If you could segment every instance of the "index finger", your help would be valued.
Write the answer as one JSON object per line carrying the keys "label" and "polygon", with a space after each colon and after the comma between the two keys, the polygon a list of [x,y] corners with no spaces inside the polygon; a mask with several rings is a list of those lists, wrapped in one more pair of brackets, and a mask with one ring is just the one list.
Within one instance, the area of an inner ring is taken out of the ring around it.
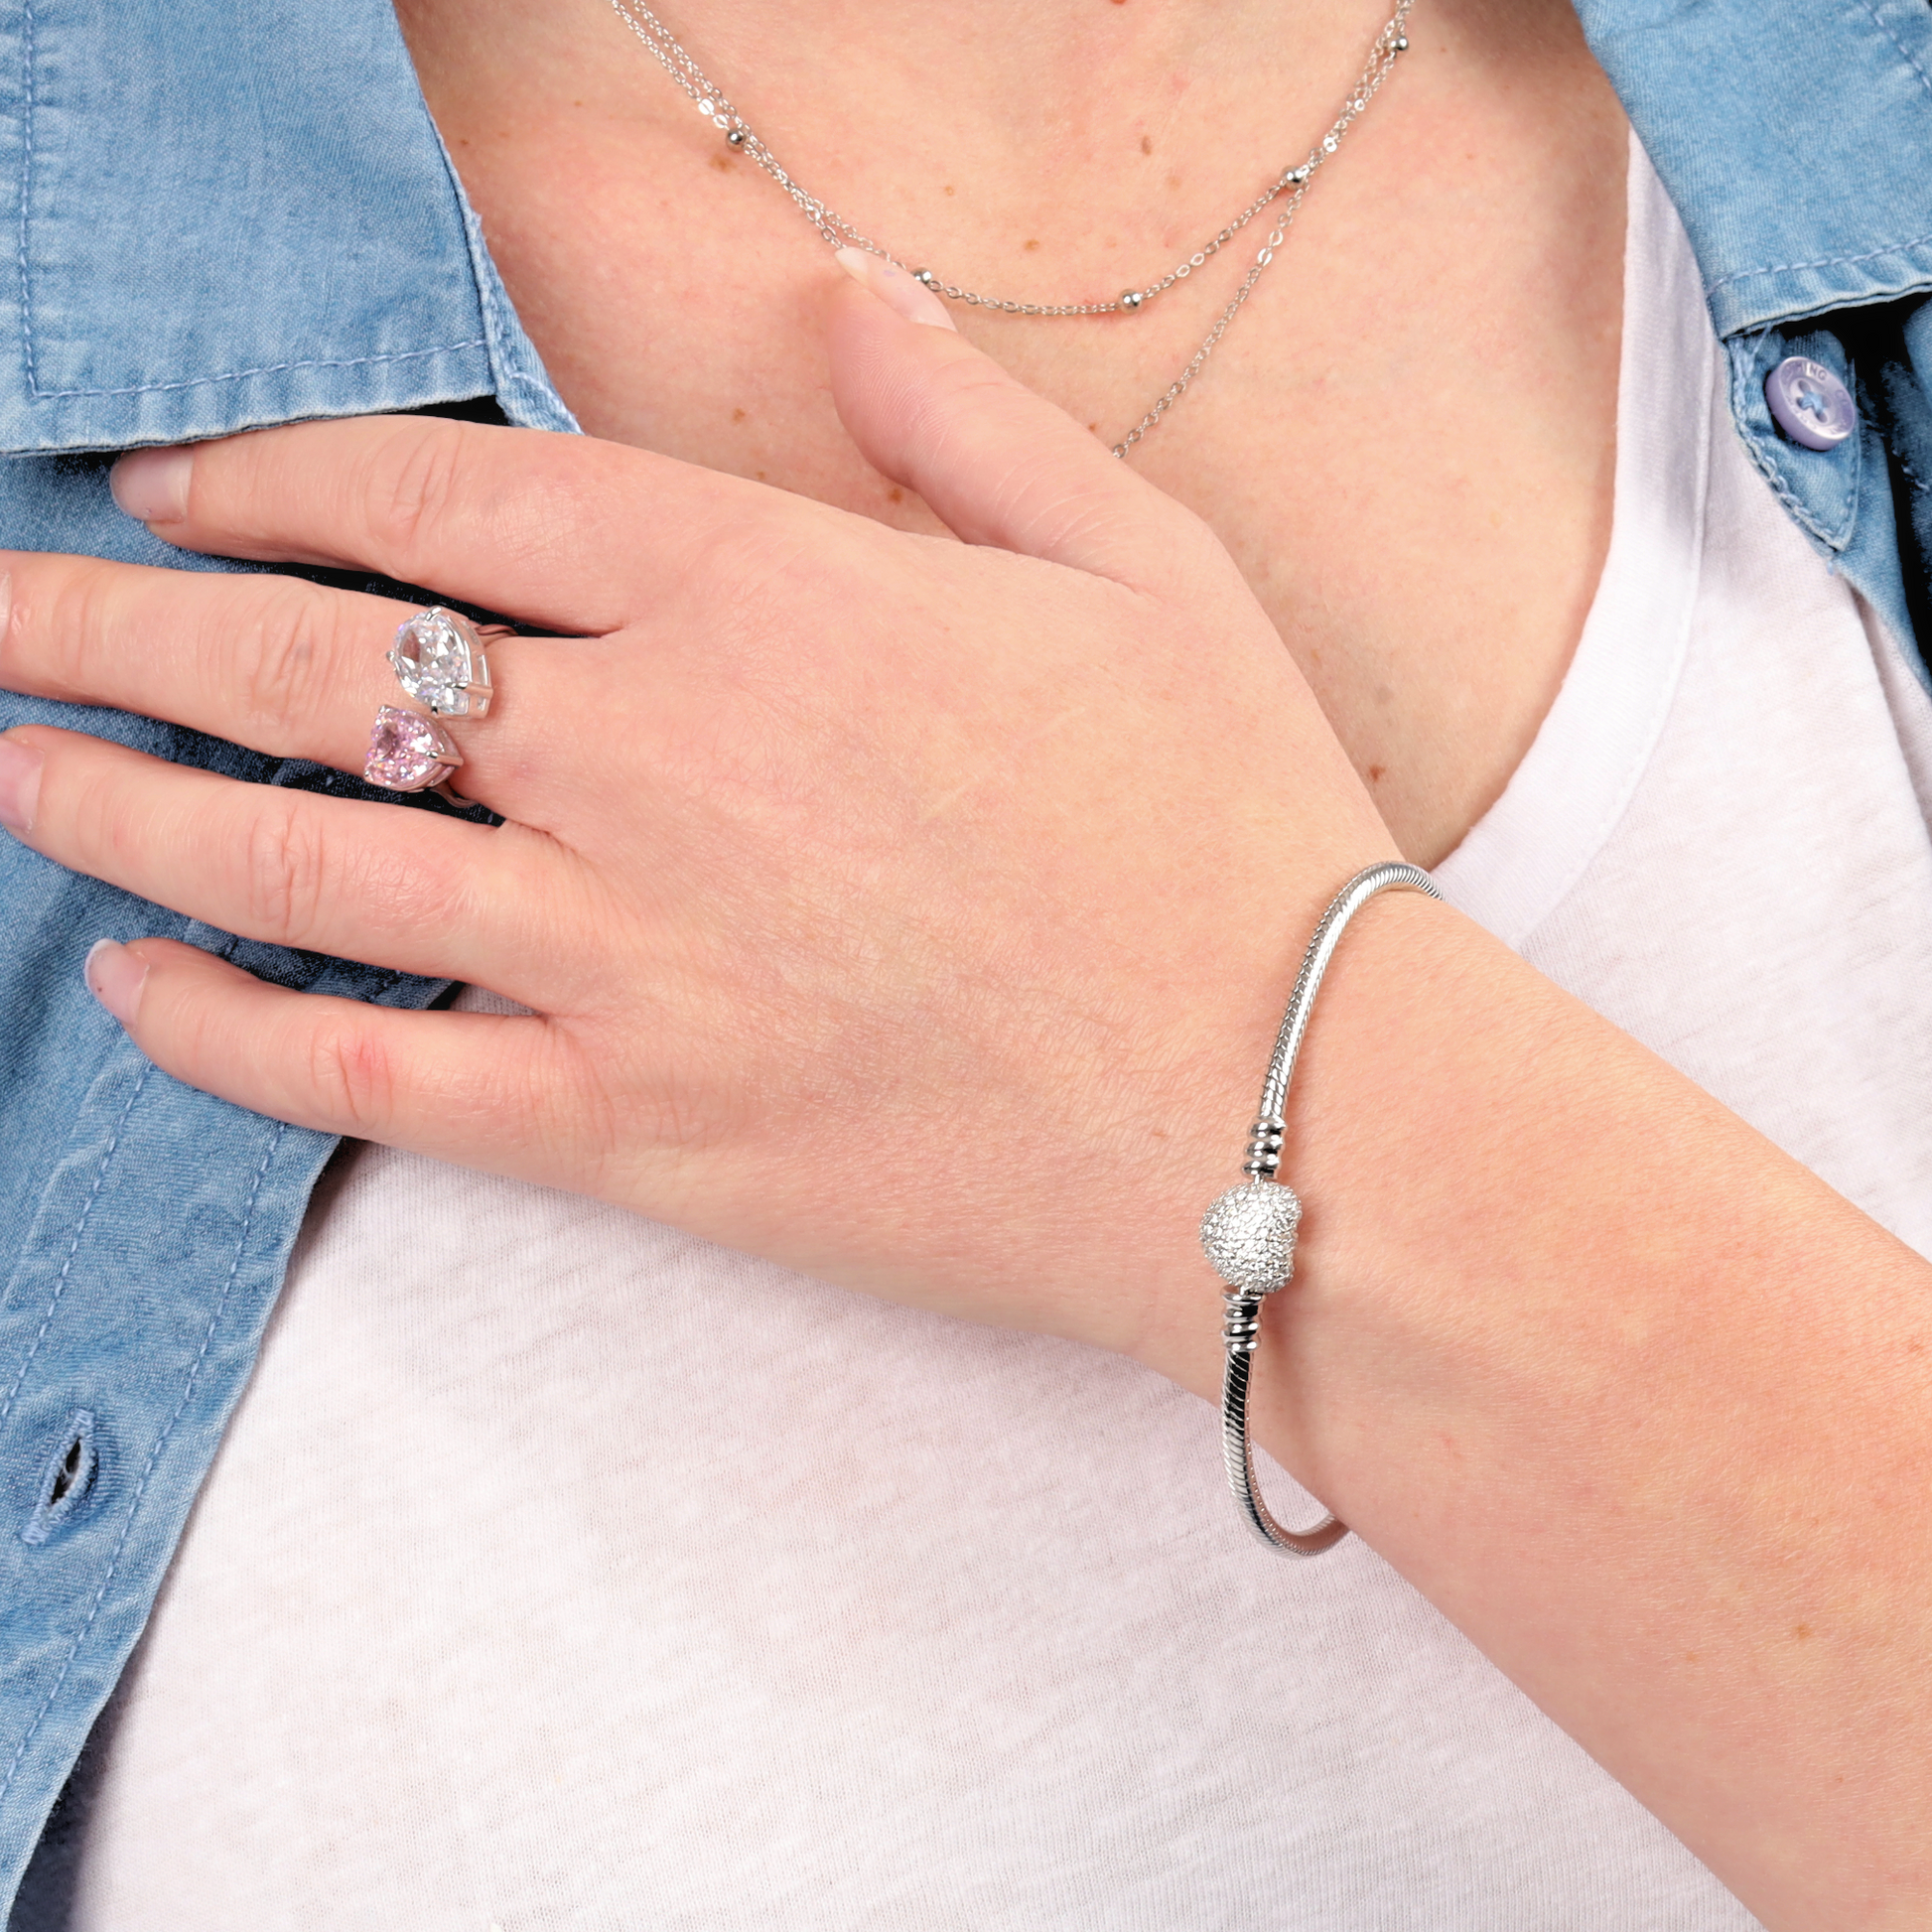
{"label": "index finger", "polygon": [[354,418],[268,428],[199,445],[135,452],[116,465],[111,483],[117,503],[171,544],[219,556],[365,569],[535,623],[581,634],[605,634],[630,621],[728,518],[742,519],[781,493],[651,453],[575,435],[406,416]]}

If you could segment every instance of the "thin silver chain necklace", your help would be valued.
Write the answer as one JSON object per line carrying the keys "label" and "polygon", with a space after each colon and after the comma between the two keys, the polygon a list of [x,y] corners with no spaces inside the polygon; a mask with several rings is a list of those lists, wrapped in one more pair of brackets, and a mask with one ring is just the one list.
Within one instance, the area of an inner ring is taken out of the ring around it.
{"label": "thin silver chain necklace", "polygon": [[1282,170],[1243,210],[1181,262],[1144,287],[1127,289],[1108,301],[1046,304],[999,298],[956,285],[929,267],[914,268],[869,237],[793,178],[660,19],[642,0],[610,0],[615,12],[732,148],[753,160],[786,195],[832,248],[855,247],[880,257],[949,300],[1003,314],[1037,318],[1079,318],[1134,313],[1191,276],[1262,213],[1280,200],[1270,230],[1238,287],[1189,362],[1111,452],[1121,459],[1156,426],[1194,380],[1279,249],[1316,174],[1384,84],[1399,56],[1407,50],[1406,21],[1415,0],[1401,0],[1376,38],[1360,76],[1328,129],[1303,160]]}

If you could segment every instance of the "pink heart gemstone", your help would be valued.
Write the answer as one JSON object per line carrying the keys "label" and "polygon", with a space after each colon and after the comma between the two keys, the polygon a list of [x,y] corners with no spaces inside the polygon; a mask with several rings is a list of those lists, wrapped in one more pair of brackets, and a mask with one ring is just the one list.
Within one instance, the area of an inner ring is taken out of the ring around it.
{"label": "pink heart gemstone", "polygon": [[461,756],[447,733],[433,720],[399,707],[379,706],[370,739],[364,773],[367,782],[398,792],[422,790],[438,782],[447,770],[462,763]]}

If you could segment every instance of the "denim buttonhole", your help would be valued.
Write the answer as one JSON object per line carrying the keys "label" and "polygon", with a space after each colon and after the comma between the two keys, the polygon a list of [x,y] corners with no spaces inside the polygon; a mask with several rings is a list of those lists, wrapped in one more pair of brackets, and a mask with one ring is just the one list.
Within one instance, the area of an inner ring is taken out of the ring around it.
{"label": "denim buttonhole", "polygon": [[23,1542],[34,1546],[45,1542],[72,1515],[91,1487],[99,1463],[94,1441],[95,1419],[91,1411],[75,1410],[59,1446],[49,1459],[40,1482],[36,1507],[20,1534]]}

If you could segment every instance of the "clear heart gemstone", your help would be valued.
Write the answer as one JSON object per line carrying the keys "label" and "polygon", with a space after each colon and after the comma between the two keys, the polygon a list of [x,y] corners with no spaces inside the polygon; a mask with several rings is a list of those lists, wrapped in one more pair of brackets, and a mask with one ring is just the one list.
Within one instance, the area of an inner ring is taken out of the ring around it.
{"label": "clear heart gemstone", "polygon": [[462,763],[461,756],[447,733],[433,720],[395,706],[378,707],[363,773],[368,782],[393,791],[418,791],[438,782],[448,770]]}
{"label": "clear heart gemstone", "polygon": [[438,607],[417,615],[400,625],[387,658],[407,694],[441,716],[482,716],[487,707],[489,690],[488,671],[477,632],[465,618]]}

